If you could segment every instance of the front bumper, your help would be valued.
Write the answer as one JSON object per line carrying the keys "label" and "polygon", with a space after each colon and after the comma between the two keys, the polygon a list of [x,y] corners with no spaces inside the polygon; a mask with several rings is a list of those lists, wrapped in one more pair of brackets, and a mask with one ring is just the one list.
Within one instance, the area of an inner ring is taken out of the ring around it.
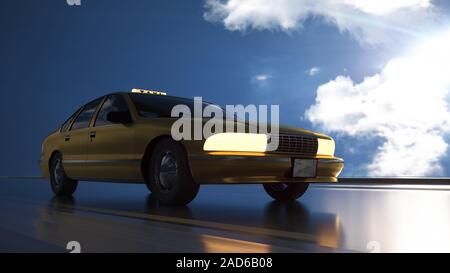
{"label": "front bumper", "polygon": [[344,160],[336,157],[326,158],[317,158],[317,169],[315,177],[307,178],[296,178],[292,177],[292,165],[293,157],[282,155],[249,156],[229,155],[202,155],[198,156],[189,156],[191,172],[195,180],[200,184],[245,183],[253,184],[254,183],[279,183],[304,182],[308,183],[313,182],[337,182],[337,178],[344,166]]}

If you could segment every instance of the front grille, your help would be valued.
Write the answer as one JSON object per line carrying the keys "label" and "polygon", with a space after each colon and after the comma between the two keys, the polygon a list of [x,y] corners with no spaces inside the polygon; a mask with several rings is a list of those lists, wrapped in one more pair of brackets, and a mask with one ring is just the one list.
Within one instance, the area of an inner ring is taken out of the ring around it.
{"label": "front grille", "polygon": [[[295,135],[279,134],[278,137],[279,141],[277,149],[272,152],[277,153],[292,153],[305,155],[310,156],[315,156],[317,152],[318,146],[318,142],[316,137],[312,136],[299,135]],[[277,137],[278,136],[272,135],[271,138]]]}

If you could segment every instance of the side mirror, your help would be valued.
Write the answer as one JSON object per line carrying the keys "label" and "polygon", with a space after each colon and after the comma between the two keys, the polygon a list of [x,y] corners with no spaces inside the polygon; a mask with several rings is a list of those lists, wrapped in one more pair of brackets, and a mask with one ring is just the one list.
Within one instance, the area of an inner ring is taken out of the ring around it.
{"label": "side mirror", "polygon": [[113,123],[122,124],[128,124],[132,122],[131,114],[129,112],[119,111],[113,111],[107,114],[107,120]]}

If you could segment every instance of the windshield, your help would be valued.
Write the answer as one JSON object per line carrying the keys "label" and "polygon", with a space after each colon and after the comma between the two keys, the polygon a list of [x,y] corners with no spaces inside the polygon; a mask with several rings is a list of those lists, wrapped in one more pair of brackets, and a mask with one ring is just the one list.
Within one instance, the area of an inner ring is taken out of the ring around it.
{"label": "windshield", "polygon": [[[135,106],[139,116],[147,118],[154,117],[171,117],[171,112],[173,107],[177,105],[185,105],[189,107],[192,115],[194,112],[194,101],[195,100],[191,99],[169,96],[150,95],[146,94],[132,93],[130,96]],[[225,112],[220,106],[210,103],[206,102],[202,102],[202,114],[204,109],[208,106],[213,107],[217,107],[225,116]]]}

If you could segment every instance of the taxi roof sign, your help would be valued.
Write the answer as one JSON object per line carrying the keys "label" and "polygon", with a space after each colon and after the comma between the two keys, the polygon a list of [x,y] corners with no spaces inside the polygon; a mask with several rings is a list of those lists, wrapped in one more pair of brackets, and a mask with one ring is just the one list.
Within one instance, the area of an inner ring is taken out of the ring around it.
{"label": "taxi roof sign", "polygon": [[165,92],[150,90],[141,89],[137,88],[133,88],[131,92],[134,93],[148,94],[157,95],[167,95],[167,93]]}

